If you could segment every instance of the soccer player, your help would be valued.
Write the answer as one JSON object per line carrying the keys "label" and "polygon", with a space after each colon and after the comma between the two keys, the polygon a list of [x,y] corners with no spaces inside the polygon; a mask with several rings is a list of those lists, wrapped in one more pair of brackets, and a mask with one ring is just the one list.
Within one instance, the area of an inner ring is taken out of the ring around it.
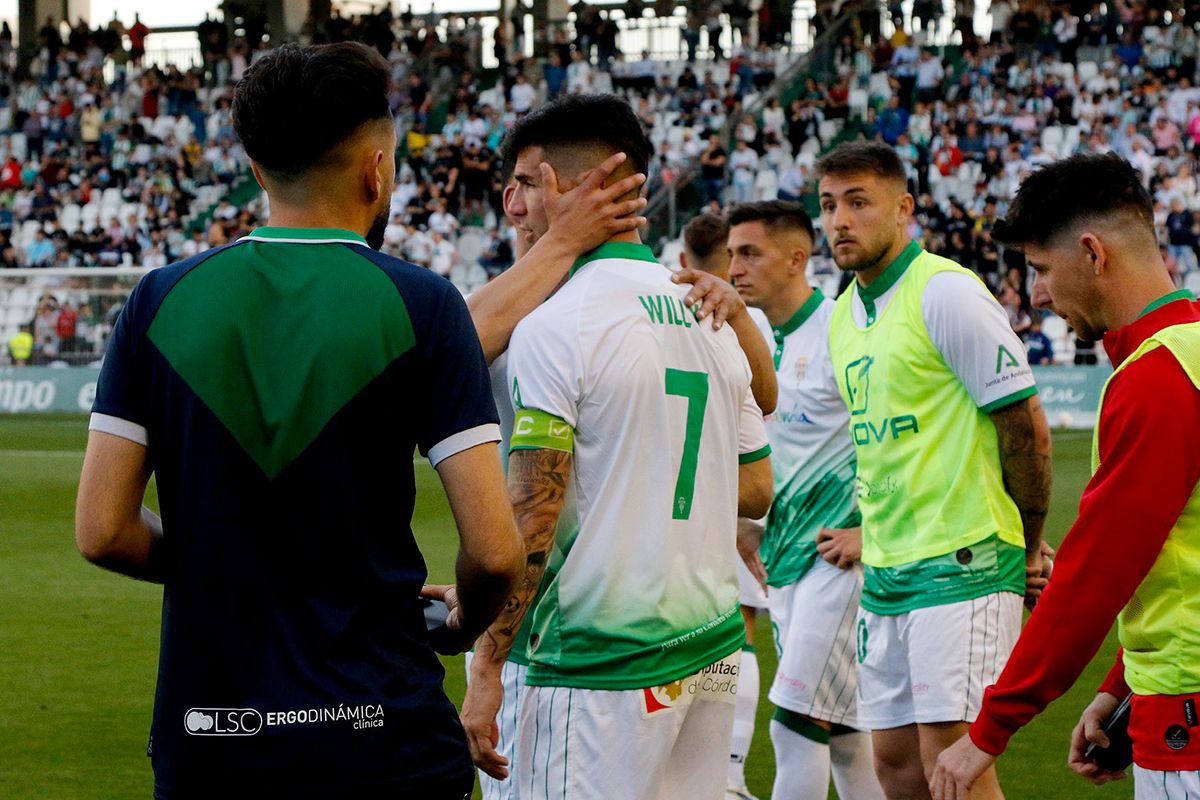
{"label": "soccer player", "polygon": [[[508,345],[504,327],[514,316],[514,309],[527,313],[562,281],[576,257],[609,239],[609,230],[632,230],[629,221],[644,223],[644,218],[621,216],[645,203],[644,199],[625,201],[618,199],[635,190],[645,177],[637,174],[612,183],[608,178],[626,158],[618,153],[577,178],[579,185],[559,194],[556,179],[549,165],[539,166],[545,179],[540,198],[546,214],[547,230],[542,235],[522,225],[517,241],[517,263],[505,273],[509,278],[495,280],[467,298],[482,340]],[[495,752],[508,763],[509,777],[499,781],[481,770],[479,774],[483,800],[511,800],[516,797],[520,779],[513,772],[520,695],[528,665],[527,647],[531,620],[528,616],[518,633],[501,671],[503,696],[493,732]],[[700,301],[703,315],[728,320],[739,338],[749,333],[747,355],[753,376],[752,385],[771,411],[774,406],[774,379],[769,352],[744,312],[744,303],[726,281],[717,281],[683,269],[672,279],[696,284],[685,302]],[[507,383],[507,356],[502,351],[490,364],[493,393],[500,417],[502,460],[507,470],[508,444],[511,440],[514,411]],[[568,503],[558,523],[564,533],[571,533],[575,524],[573,503]],[[516,190],[516,181],[510,181],[503,191],[503,207],[508,210]],[[555,569],[550,566],[533,603],[549,583]],[[473,654],[467,653],[468,675]],[[510,224],[518,223],[509,215]]]}
{"label": "soccer player", "polygon": [[[865,576],[856,634],[859,669],[858,724],[872,731],[877,774],[888,798],[928,798],[928,778],[938,754],[966,731],[978,712],[983,690],[999,674],[1018,635],[1028,575],[1040,582],[1042,567],[1041,534],[1050,492],[1050,438],[1025,352],[996,300],[977,276],[951,261],[924,251],[907,233],[913,205],[903,166],[891,147],[874,143],[840,144],[818,164],[821,219],[837,265],[855,278],[837,301],[831,322],[830,351],[839,390],[850,411],[850,432],[856,448]],[[979,780],[972,798],[1001,797],[994,769]]]}
{"label": "soccer player", "polygon": [[[733,332],[696,324],[683,301],[684,294],[634,234],[615,238],[576,263],[565,286],[517,326],[509,351],[509,371],[517,413],[509,465],[510,498],[527,544],[527,575],[504,616],[478,641],[463,716],[479,767],[501,777],[505,768],[492,749],[486,722],[499,704],[499,670],[542,577],[567,487],[577,492],[579,532],[557,543],[564,561],[533,613],[526,689],[522,698],[517,761],[520,797],[720,798],[722,794],[743,628],[738,612],[733,527],[738,513],[762,514],[770,501],[769,448],[750,389],[750,372]],[[509,210],[519,225],[540,233],[545,227],[538,162],[549,161],[556,175],[574,175],[617,151],[628,153],[634,169],[643,170],[651,149],[629,105],[609,97],[570,97],[551,103],[520,121],[504,145],[519,185]]]}
{"label": "soccer player", "polygon": [[1101,727],[1124,696],[1134,693],[1129,728],[1133,743],[1135,796],[1141,800],[1200,798],[1200,749],[1196,742],[1200,699],[1200,393],[1200,306],[1189,292],[1176,290],[1157,245],[1152,200],[1137,170],[1116,156],[1076,156],[1044,167],[1023,182],[1006,219],[996,225],[995,238],[1023,250],[1036,275],[1032,291],[1033,304],[1061,315],[1084,339],[1102,339],[1114,369],[1102,395],[1092,447],[1093,475],[1083,493],[1077,519],[1060,547],[1051,579],[1001,675],[985,694],[980,714],[966,736],[942,754],[931,782],[935,799],[959,800],[1004,750],[1010,737],[1073,684],[1096,653],[1116,619],[1123,652],[1071,735],[1069,765],[1096,784],[1125,777],[1083,757],[1088,743],[1110,744]]}
{"label": "soccer player", "polygon": [[[619,200],[637,189],[646,177],[638,174],[604,185],[613,171],[626,160],[620,152],[579,178],[578,185],[561,195],[553,184],[542,193],[548,226],[546,234],[536,238],[530,231],[521,231],[517,237],[516,262],[507,272],[466,298],[482,340],[502,350],[490,359],[489,370],[493,395],[500,419],[501,462],[507,472],[508,447],[513,431],[514,411],[508,386],[506,349],[514,324],[555,290],[576,258],[608,239],[610,230],[631,230],[645,219],[630,215],[645,203],[645,199]],[[492,735],[495,751],[512,767],[520,709],[519,699],[527,670],[528,625],[523,625],[501,669],[503,696]],[[519,781],[514,774],[501,781],[479,770],[480,787],[484,800],[515,800]],[[507,209],[516,189],[515,181],[510,181],[503,191],[503,207]],[[426,595],[444,599],[445,591],[440,587],[427,587]],[[466,653],[466,667],[469,676],[472,653]]]}
{"label": "soccer player", "polygon": [[[443,278],[378,253],[394,179],[396,139],[388,104],[389,67],[377,52],[359,43],[279,48],[252,66],[235,92],[232,117],[255,174],[271,199],[270,224],[231,245],[152,272],[137,286],[121,314],[100,376],[78,496],[75,537],[83,556],[107,568],[164,584],[160,663],[151,738],[156,797],[283,796],[296,798],[412,796],[461,800],[474,784],[470,756],[455,710],[442,691],[443,670],[431,646],[418,596],[427,571],[409,527],[415,498],[410,453],[419,448],[440,473],[460,534],[457,601],[438,646],[447,653],[463,650],[496,617],[522,569],[523,549],[506,502],[495,444],[499,437],[483,355],[460,294]],[[140,506],[151,472],[156,476],[163,519]]]}
{"label": "soccer player", "polygon": [[857,676],[854,629],[862,584],[860,515],[855,501],[855,449],[848,433],[849,413],[839,394],[829,353],[829,329],[835,303],[809,284],[805,273],[815,237],[811,220],[798,203],[777,200],[735,206],[729,217],[730,272],[745,301],[765,314],[761,334],[772,342],[780,396],[779,408],[766,422],[772,449],[775,496],[766,524],[743,523],[744,536],[753,542],[766,577],[770,612],[780,661],[769,696],[777,708],[770,727],[777,769],[772,797],[823,800],[828,794],[831,770],[840,797],[864,800],[884,797],[873,769],[869,735],[857,730],[856,703]]}

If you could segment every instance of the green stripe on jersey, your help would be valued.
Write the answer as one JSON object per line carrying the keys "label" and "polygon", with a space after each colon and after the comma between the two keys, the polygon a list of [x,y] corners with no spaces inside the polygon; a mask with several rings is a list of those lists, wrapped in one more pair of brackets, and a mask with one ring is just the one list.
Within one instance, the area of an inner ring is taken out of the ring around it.
{"label": "green stripe on jersey", "polygon": [[607,690],[623,690],[659,686],[694,674],[704,667],[740,650],[745,642],[745,627],[739,604],[702,626],[663,642],[634,629],[621,633],[590,630],[563,631],[560,626],[561,616],[544,613],[546,609],[557,605],[561,578],[552,583],[540,602],[530,637],[528,684],[534,686],[562,686]]}
{"label": "green stripe on jersey", "polygon": [[[404,301],[392,280],[373,263],[341,243],[298,243],[249,241],[215,255],[186,274],[164,299],[148,331],[149,338],[171,366],[215,415],[268,478],[274,478],[308,446],[333,417],[392,362],[415,345],[415,336]],[[275,228],[270,235],[312,239],[314,232]],[[361,238],[342,231],[319,231],[324,237]]]}
{"label": "green stripe on jersey", "polygon": [[860,604],[865,609],[879,615],[897,615],[933,605],[941,605],[974,599],[998,592],[1012,592],[1025,595],[1025,554],[1023,548],[1004,542],[994,535],[982,541],[954,552],[893,567],[873,567],[865,564],[865,580]]}
{"label": "green stripe on jersey", "polygon": [[518,409],[515,415],[513,431],[510,444],[510,452],[518,450],[547,449],[570,453],[574,451],[574,430],[567,422],[556,416],[537,409]]}
{"label": "green stripe on jersey", "polygon": [[856,503],[856,461],[851,450],[841,461],[819,475],[807,470],[807,463],[799,464],[783,484],[778,487],[766,524],[760,553],[767,573],[769,586],[785,587],[801,579],[812,567],[818,557],[816,536],[822,528],[845,528],[861,526],[861,518]]}

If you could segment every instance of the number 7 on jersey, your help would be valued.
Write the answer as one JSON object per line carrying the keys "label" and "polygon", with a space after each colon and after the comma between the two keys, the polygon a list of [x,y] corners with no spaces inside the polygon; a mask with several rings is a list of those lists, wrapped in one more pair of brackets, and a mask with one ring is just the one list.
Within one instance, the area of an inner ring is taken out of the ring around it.
{"label": "number 7 on jersey", "polygon": [[689,519],[694,495],[699,448],[704,422],[708,393],[708,374],[701,372],[676,370],[668,368],[666,372],[665,388],[666,394],[684,397],[688,402],[685,426],[685,440],[679,472],[675,486],[672,519]]}

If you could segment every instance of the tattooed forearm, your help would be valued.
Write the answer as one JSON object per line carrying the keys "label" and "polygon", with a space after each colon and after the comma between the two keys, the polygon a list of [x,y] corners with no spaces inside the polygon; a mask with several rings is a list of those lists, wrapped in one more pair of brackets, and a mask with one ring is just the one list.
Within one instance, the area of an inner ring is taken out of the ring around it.
{"label": "tattooed forearm", "polygon": [[494,665],[501,664],[506,658],[540,585],[553,546],[556,527],[570,479],[572,457],[570,453],[545,449],[513,451],[509,460],[509,496],[518,528],[524,540],[526,551],[526,564],[523,576],[497,619],[477,643],[475,658]]}
{"label": "tattooed forearm", "polygon": [[1005,488],[1014,501],[1021,515],[1027,552],[1031,553],[1038,550],[1051,493],[1051,443],[1048,425],[1039,399],[1035,396],[996,411],[990,415],[997,431],[1000,461]]}

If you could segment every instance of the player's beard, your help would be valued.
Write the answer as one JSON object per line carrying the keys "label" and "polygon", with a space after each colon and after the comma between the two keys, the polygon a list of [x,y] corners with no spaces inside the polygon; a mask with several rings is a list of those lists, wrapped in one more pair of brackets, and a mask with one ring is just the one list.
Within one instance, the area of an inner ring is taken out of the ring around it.
{"label": "player's beard", "polygon": [[862,272],[878,265],[881,261],[892,248],[894,241],[879,242],[877,247],[864,253],[862,256],[850,261],[842,261],[838,259],[836,247],[833,251],[835,263],[841,270],[856,273]]}
{"label": "player's beard", "polygon": [[385,230],[390,218],[389,214],[390,210],[390,202],[384,204],[381,210],[379,211],[366,235],[366,239],[368,246],[375,250],[380,250],[384,242],[384,238]]}

